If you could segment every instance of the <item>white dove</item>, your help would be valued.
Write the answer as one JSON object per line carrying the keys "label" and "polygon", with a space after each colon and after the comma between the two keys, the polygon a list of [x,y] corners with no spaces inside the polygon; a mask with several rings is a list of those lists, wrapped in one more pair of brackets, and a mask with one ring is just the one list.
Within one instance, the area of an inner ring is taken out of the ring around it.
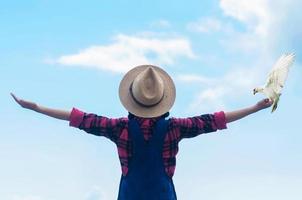
{"label": "white dove", "polygon": [[253,90],[254,95],[259,92],[259,93],[263,93],[265,95],[271,100],[273,101],[272,111],[270,112],[274,112],[277,108],[282,89],[286,80],[288,75],[289,69],[293,63],[295,58],[295,53],[290,53],[292,54],[284,54],[281,56],[273,67],[271,71],[268,76],[266,83],[264,87],[258,87]]}

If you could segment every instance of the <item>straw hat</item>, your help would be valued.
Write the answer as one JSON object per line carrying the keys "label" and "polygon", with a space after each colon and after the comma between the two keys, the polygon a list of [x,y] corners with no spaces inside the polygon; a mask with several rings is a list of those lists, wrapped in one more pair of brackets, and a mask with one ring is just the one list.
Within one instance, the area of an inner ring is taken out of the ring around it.
{"label": "straw hat", "polygon": [[173,81],[169,75],[162,69],[156,66],[150,65],[141,65],[134,68],[127,72],[120,83],[119,88],[119,94],[120,100],[124,107],[131,113],[137,116],[147,118],[158,117],[169,111],[174,103],[176,94],[175,87]]}

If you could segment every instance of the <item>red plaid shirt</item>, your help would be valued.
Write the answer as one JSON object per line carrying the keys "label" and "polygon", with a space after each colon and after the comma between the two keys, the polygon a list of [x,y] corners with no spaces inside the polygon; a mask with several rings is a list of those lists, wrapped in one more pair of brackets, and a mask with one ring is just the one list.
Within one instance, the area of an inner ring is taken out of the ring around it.
{"label": "red plaid shirt", "polygon": [[[167,174],[172,177],[174,173],[176,164],[176,156],[178,152],[178,143],[184,138],[191,138],[199,135],[205,133],[213,132],[219,129],[226,129],[226,121],[224,112],[222,111],[212,114],[208,114],[187,118],[169,118],[168,132],[165,139],[162,153],[165,169]],[[128,118],[109,118],[93,114],[85,113],[73,107],[70,118],[70,126],[76,127],[87,132],[94,135],[107,137],[117,145],[118,153],[121,165],[123,175],[127,175],[129,161],[132,155],[132,143],[128,131]],[[154,124],[159,118],[146,118],[134,117],[138,120],[141,129],[144,135],[145,140],[149,140],[152,135],[152,128]]]}

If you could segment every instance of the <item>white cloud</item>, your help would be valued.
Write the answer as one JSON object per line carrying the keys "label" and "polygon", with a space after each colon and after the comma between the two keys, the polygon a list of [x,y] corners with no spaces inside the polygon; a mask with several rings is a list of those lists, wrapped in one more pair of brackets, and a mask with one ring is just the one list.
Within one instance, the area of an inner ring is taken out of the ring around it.
{"label": "white cloud", "polygon": [[210,85],[214,83],[215,83],[216,80],[214,79],[199,75],[193,74],[181,74],[176,77],[177,80],[188,83],[194,83]]}
{"label": "white cloud", "polygon": [[179,37],[167,38],[159,38],[152,36],[140,35],[142,36],[131,36],[120,34],[115,36],[112,43],[108,45],[92,46],[82,50],[78,53],[69,55],[65,55],[58,58],[57,62],[63,65],[74,65],[97,68],[103,70],[120,73],[126,72],[133,67],[139,65],[146,64],[167,65],[171,65],[175,63],[177,58],[182,57],[191,59],[195,57],[189,39]]}
{"label": "white cloud", "polygon": [[204,33],[208,33],[215,32],[219,31],[223,29],[223,26],[220,20],[213,18],[208,17],[206,18],[202,18],[197,21],[193,22],[191,22],[187,25],[187,29],[191,31]]}
{"label": "white cloud", "polygon": [[251,32],[236,32],[236,31],[231,34],[219,40],[220,44],[225,47],[229,50],[235,53],[238,53],[238,55],[242,53],[255,54],[266,54],[269,49],[269,43],[267,40],[267,38],[259,37],[259,35],[257,35]]}
{"label": "white cloud", "polygon": [[193,83],[202,85],[202,89],[197,93],[194,99],[186,111],[191,114],[197,114],[203,112],[208,112],[213,110],[222,109],[228,109],[227,104],[233,102],[235,98],[244,98],[241,96],[248,96],[252,97],[252,92],[253,88],[261,84],[265,81],[265,73],[262,73],[266,70],[262,70],[258,67],[250,67],[244,68],[239,67],[232,69],[223,76],[218,78],[213,78],[205,77],[198,75],[179,75],[177,80],[187,83]]}
{"label": "white cloud", "polygon": [[[214,16],[210,16],[198,20],[198,21],[189,23],[187,27],[192,31],[197,31],[203,33],[210,33],[220,31],[219,39],[218,39],[224,50],[228,55],[235,56],[231,60],[241,61],[244,65],[236,65],[236,67],[228,70],[222,77],[205,77],[191,74],[179,76],[179,80],[188,83],[202,84],[206,86],[196,94],[195,98],[190,106],[189,113],[198,112],[220,108],[224,108],[231,103],[233,98],[242,98],[243,95],[248,96],[254,87],[264,83],[267,74],[275,60],[283,53],[290,51],[295,47],[294,51],[298,53],[300,49],[299,43],[302,31],[299,24],[302,22],[302,16],[299,9],[302,5],[302,2],[297,0],[286,1],[280,0],[220,0],[219,5],[221,9],[223,17],[218,19]],[[242,23],[240,26],[233,21]]]}
{"label": "white cloud", "polygon": [[278,0],[220,0],[220,7],[224,15],[232,18],[242,23],[246,29],[243,31],[239,29],[226,37],[221,39],[222,43],[227,47],[232,50],[241,52],[242,50],[246,53],[258,53],[259,55],[266,54],[269,56],[274,56],[274,53],[280,54],[280,51],[292,47],[293,39],[299,35],[301,36],[301,31],[300,24],[302,20],[302,16],[298,8],[302,6],[302,2],[297,0],[292,0],[288,1]]}
{"label": "white cloud", "polygon": [[227,87],[219,85],[217,85],[217,86],[206,89],[201,92],[198,93],[198,94],[188,108],[188,112],[191,113],[196,114],[215,110],[220,109],[224,109],[226,108],[225,101],[225,95],[230,91]]}
{"label": "white cloud", "polygon": [[[227,17],[216,18],[213,16],[204,17],[194,22],[190,22],[187,26],[188,29],[192,31],[204,33],[221,32],[221,37],[219,40],[223,47],[227,47],[227,49],[236,52],[250,53],[256,51],[262,54],[268,50],[274,38],[272,34],[276,28],[276,23],[280,21],[283,15],[278,13],[276,16],[276,11],[272,9],[270,0],[256,0],[252,1],[248,0],[220,0],[219,5],[222,11],[222,15]],[[234,24],[234,20],[242,23],[243,29]]]}
{"label": "white cloud", "polygon": [[238,20],[244,23],[248,26],[249,30],[249,31],[253,31],[258,34],[263,36],[267,36],[270,26],[272,22],[273,18],[271,11],[269,8],[269,1],[267,0],[252,0],[254,1],[246,0],[221,0],[220,2],[220,6],[222,9],[225,15],[233,17]]}
{"label": "white cloud", "polygon": [[171,27],[171,23],[169,21],[162,19],[161,20],[155,21],[150,24],[151,28],[169,28]]}
{"label": "white cloud", "polygon": [[234,29],[234,31],[224,37],[220,40],[221,44],[228,49],[235,52],[253,54],[267,54],[268,51],[270,51],[270,41],[274,39],[270,34],[278,17],[274,16],[269,3],[269,0],[256,0],[252,1],[246,0],[220,0],[220,7],[224,15],[232,18],[240,22],[244,25],[245,30],[238,30]]}

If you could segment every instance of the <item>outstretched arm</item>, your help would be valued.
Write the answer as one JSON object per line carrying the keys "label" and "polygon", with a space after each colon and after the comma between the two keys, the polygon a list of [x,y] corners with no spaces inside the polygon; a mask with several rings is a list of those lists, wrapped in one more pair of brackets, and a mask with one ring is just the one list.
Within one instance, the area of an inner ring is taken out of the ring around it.
{"label": "outstretched arm", "polygon": [[229,123],[238,120],[251,114],[259,111],[263,109],[267,108],[271,106],[273,102],[268,99],[263,99],[256,104],[250,107],[249,107],[242,109],[234,111],[228,112],[225,113],[226,118],[226,122]]}
{"label": "outstretched arm", "polygon": [[33,102],[17,98],[12,92],[11,95],[14,99],[21,107],[35,111],[39,113],[44,114],[48,116],[63,120],[69,120],[71,111],[68,111],[62,110],[49,108],[39,105]]}

